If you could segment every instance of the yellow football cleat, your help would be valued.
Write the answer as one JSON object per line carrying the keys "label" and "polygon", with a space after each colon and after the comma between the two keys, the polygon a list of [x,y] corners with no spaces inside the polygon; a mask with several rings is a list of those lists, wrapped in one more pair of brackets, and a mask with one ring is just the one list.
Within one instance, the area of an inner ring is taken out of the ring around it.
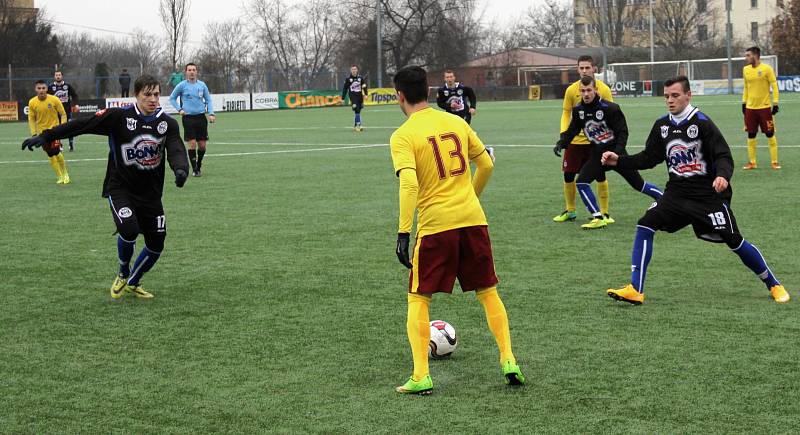
{"label": "yellow football cleat", "polygon": [[556,216],[552,219],[554,222],[561,222],[574,221],[577,217],[576,213],[575,211],[571,211],[565,210],[560,214]]}
{"label": "yellow football cleat", "polygon": [[141,285],[128,285],[125,287],[125,291],[134,294],[137,298],[144,299],[150,299],[154,298],[154,295],[144,290]]}
{"label": "yellow football cleat", "polygon": [[604,228],[608,225],[604,218],[594,218],[589,223],[581,225],[582,228],[586,230],[595,229],[600,229]]}
{"label": "yellow football cleat", "polygon": [[57,181],[56,183],[59,184],[64,184],[64,180],[63,176],[58,176]]}
{"label": "yellow football cleat", "polygon": [[119,299],[124,295],[125,291],[124,291],[127,284],[127,279],[119,275],[117,275],[110,289],[110,294],[113,299]]}
{"label": "yellow football cleat", "polygon": [[636,290],[632,285],[633,284],[629,284],[624,287],[619,289],[607,289],[607,295],[615,300],[627,302],[636,305],[641,305],[644,301],[644,295]]}
{"label": "yellow football cleat", "polygon": [[71,180],[70,179],[69,174],[64,174],[63,179],[63,184],[70,184]]}
{"label": "yellow football cleat", "polygon": [[790,296],[783,286],[779,284],[770,288],[770,293],[775,302],[780,303],[786,303],[790,301]]}
{"label": "yellow football cleat", "polygon": [[780,164],[777,162],[772,162],[771,164],[771,168],[774,170],[780,170],[782,168]]}
{"label": "yellow football cleat", "polygon": [[752,170],[757,169],[757,165],[755,163],[749,162],[743,167],[743,170]]}
{"label": "yellow football cleat", "polygon": [[605,214],[604,213],[603,218],[607,225],[608,224],[613,224],[616,222],[609,214]]}

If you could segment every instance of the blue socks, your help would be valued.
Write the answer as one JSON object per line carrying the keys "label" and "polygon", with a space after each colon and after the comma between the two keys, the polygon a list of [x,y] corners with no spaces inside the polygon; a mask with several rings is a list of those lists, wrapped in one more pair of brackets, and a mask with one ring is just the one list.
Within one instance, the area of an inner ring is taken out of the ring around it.
{"label": "blue socks", "polygon": [[733,250],[741,259],[744,264],[750,269],[764,282],[768,289],[772,287],[780,284],[778,280],[773,275],[761,253],[756,247],[745,240],[743,240],[739,247]]}
{"label": "blue socks", "polygon": [[577,190],[580,194],[581,198],[589,212],[595,217],[599,217],[601,216],[599,208],[597,204],[596,198],[591,188],[590,184],[586,183],[576,183]]}
{"label": "blue socks", "polygon": [[142,276],[153,267],[162,253],[152,251],[145,246],[140,253],[134,264],[132,273],[128,280],[128,284],[133,286],[138,285]]}
{"label": "blue socks", "polygon": [[361,117],[360,113],[356,113],[355,116],[355,123],[357,126],[361,124]]}
{"label": "blue socks", "polygon": [[638,225],[632,252],[632,270],[631,281],[632,285],[639,293],[643,293],[647,267],[652,257],[653,247],[653,240],[655,231],[649,228]]}
{"label": "blue socks", "polygon": [[663,192],[656,186],[646,181],[641,192],[647,195],[656,200],[660,199],[663,195]]}
{"label": "blue socks", "polygon": [[128,241],[122,238],[122,236],[118,235],[117,245],[118,249],[118,254],[120,266],[119,274],[126,279],[130,274],[130,262],[132,258],[135,246],[135,240],[131,241]]}

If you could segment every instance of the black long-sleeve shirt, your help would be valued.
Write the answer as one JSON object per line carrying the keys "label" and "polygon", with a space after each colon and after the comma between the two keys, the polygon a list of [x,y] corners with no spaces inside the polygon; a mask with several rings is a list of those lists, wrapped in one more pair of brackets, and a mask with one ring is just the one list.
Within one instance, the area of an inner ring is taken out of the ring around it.
{"label": "black long-sleeve shirt", "polygon": [[186,149],[180,137],[178,123],[159,107],[153,114],[144,116],[135,105],[124,108],[112,108],[99,111],[92,118],[75,120],[43,132],[42,136],[49,142],[58,139],[62,139],[87,134],[107,135],[110,148],[106,176],[104,181],[102,195],[107,198],[110,192],[123,191],[127,193],[134,199],[145,202],[160,200],[163,190],[165,171],[165,156],[173,172],[180,169],[188,174],[189,164]]}
{"label": "black long-sleeve shirt", "polygon": [[342,91],[342,99],[344,100],[346,96],[349,96],[350,102],[355,103],[362,102],[365,95],[368,95],[368,87],[366,82],[361,75],[353,76],[351,75],[344,81]]}
{"label": "black long-sleeve shirt", "polygon": [[603,100],[598,95],[593,101],[587,104],[582,102],[573,108],[571,121],[567,129],[560,135],[559,145],[564,148],[583,130],[586,137],[592,144],[604,151],[609,150],[620,154],[626,147],[629,134],[625,116],[617,104]]}
{"label": "black long-sleeve shirt", "polygon": [[78,103],[78,95],[74,86],[71,85],[62,80],[63,81],[51,83],[48,87],[48,93],[57,97],[62,103],[66,111],[70,110],[71,106]]}
{"label": "black long-sleeve shirt", "polygon": [[[698,199],[706,198],[718,195],[712,186],[715,177],[722,177],[729,181],[733,175],[733,161],[730,148],[720,131],[707,115],[694,108],[684,120],[677,124],[668,114],[655,122],[647,139],[644,151],[631,156],[620,156],[618,163],[619,168],[650,169],[661,163],[666,162],[669,178],[666,191],[672,190],[684,197]],[[732,196],[732,190],[729,183],[728,188],[719,194],[729,201]]]}
{"label": "black long-sleeve shirt", "polygon": [[448,112],[463,117],[468,113],[469,109],[477,107],[477,99],[473,89],[457,81],[454,88],[450,88],[446,84],[439,88],[437,92],[437,106]]}

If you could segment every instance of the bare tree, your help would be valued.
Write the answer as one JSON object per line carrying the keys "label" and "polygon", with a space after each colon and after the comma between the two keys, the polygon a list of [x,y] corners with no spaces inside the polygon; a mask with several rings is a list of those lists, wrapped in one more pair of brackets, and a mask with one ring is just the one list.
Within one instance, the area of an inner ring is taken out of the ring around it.
{"label": "bare tree", "polygon": [[158,58],[160,53],[157,47],[151,43],[145,31],[141,29],[136,29],[129,38],[127,44],[132,56],[132,61],[140,66],[140,72],[156,72],[158,69]]}
{"label": "bare tree", "polygon": [[275,65],[289,85],[307,87],[323,73],[333,66],[335,53],[344,31],[338,23],[345,20],[340,16],[340,3],[334,0],[309,0],[298,6],[289,6],[285,0],[250,0],[248,6],[253,12],[258,38],[257,45],[266,57],[266,62]]}
{"label": "bare tree", "polygon": [[233,92],[235,88],[240,90],[242,84],[246,85],[250,72],[248,61],[252,46],[247,33],[241,31],[242,25],[240,18],[217,23],[213,22],[206,25],[207,31],[203,39],[203,48],[198,54],[199,61],[204,70],[204,76],[213,89],[226,89],[226,92]]}
{"label": "bare tree", "polygon": [[[607,45],[617,47],[623,46],[626,29],[630,28],[635,21],[641,18],[640,12],[641,8],[629,5],[627,0],[598,0],[595,13],[591,14],[589,20],[592,26],[598,29],[599,38],[602,40],[602,32],[599,31],[602,27],[603,16],[601,2],[605,2],[605,14],[607,34]],[[665,0],[658,3],[672,2],[675,0]],[[692,0],[687,1],[687,3],[691,2]]]}
{"label": "bare tree", "polygon": [[538,47],[566,47],[572,44],[573,38],[573,14],[570,2],[563,0],[547,0],[542,4],[529,7],[521,21],[516,25],[513,33],[517,36],[519,45]]}
{"label": "bare tree", "polygon": [[183,54],[188,33],[188,20],[190,0],[160,0],[160,13],[163,27],[167,34],[167,51],[173,71],[177,69],[177,65]]}
{"label": "bare tree", "polygon": [[797,37],[800,32],[800,0],[786,0],[778,15],[772,20],[772,33],[774,53],[780,57],[782,74],[800,74],[800,41]]}
{"label": "bare tree", "polygon": [[[657,2],[654,7],[654,18],[655,22],[654,31],[657,44],[665,47],[671,52],[672,56],[689,57],[696,51],[695,47],[706,44],[714,39],[717,10],[710,2],[664,0]],[[700,41],[700,30],[702,25],[707,30]],[[697,4],[701,2],[702,8]]]}

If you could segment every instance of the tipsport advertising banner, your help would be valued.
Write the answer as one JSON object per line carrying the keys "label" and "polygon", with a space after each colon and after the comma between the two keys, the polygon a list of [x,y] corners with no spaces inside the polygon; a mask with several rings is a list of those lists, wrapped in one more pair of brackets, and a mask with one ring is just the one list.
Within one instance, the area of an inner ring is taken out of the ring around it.
{"label": "tipsport advertising banner", "polygon": [[364,104],[368,106],[379,105],[389,105],[398,104],[397,95],[395,89],[391,88],[376,88],[372,89],[369,89],[367,97],[365,100]]}

